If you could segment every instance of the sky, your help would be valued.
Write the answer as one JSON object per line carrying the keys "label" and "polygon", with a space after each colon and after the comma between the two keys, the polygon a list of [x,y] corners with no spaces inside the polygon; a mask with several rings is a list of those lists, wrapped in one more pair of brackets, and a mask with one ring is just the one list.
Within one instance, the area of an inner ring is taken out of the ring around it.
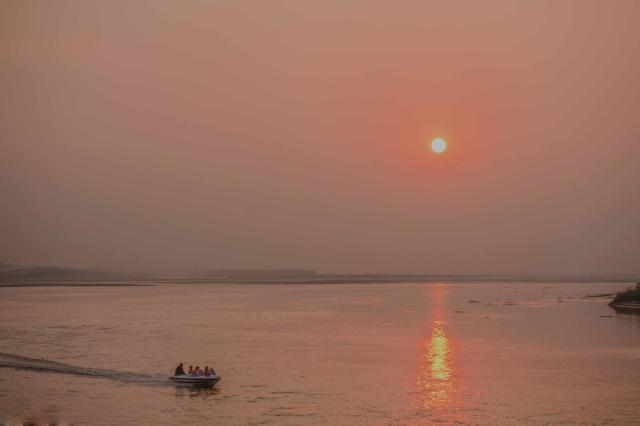
{"label": "sky", "polygon": [[[32,1],[1,0],[0,7],[0,261],[135,271],[180,272],[217,268],[312,268],[324,272],[423,273],[580,273],[635,272],[640,270],[640,5],[638,1],[319,1]],[[449,149],[438,156],[428,148],[433,137],[445,138]]]}

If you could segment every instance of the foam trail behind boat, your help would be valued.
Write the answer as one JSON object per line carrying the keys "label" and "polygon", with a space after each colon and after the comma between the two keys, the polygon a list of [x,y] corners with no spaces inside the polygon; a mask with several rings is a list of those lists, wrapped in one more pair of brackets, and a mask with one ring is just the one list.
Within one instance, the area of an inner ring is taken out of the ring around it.
{"label": "foam trail behind boat", "polygon": [[12,354],[4,353],[0,353],[0,368],[11,368],[43,372],[75,375],[102,378],[124,382],[148,385],[169,385],[172,383],[163,376],[149,374],[125,372],[113,370],[81,367],[53,361],[33,358]]}

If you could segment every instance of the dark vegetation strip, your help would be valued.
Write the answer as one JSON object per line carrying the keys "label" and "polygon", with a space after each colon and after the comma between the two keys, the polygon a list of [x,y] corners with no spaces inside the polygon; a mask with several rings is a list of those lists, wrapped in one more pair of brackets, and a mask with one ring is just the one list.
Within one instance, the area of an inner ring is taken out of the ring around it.
{"label": "dark vegetation strip", "polygon": [[636,302],[640,302],[640,282],[638,282],[635,287],[629,287],[622,291],[617,293],[614,298],[609,305],[614,305],[622,303]]}

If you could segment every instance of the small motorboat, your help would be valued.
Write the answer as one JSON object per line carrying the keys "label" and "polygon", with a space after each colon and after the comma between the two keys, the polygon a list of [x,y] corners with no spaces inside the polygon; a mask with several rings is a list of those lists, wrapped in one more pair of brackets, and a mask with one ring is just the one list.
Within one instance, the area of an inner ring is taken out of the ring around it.
{"label": "small motorboat", "polygon": [[207,376],[196,376],[181,375],[177,376],[171,376],[169,379],[174,383],[178,385],[196,387],[213,387],[219,382],[221,378],[217,375]]}

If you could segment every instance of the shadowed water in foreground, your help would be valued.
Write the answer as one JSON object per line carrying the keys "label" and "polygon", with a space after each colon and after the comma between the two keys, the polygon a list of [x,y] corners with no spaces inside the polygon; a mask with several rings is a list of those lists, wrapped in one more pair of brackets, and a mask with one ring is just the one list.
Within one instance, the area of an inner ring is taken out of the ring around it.
{"label": "shadowed water in foreground", "polygon": [[[0,424],[33,421],[85,424],[286,424],[325,423],[329,424],[528,423],[580,422],[590,424],[628,424],[638,421],[640,374],[640,316],[620,314],[609,308],[606,295],[621,289],[619,284],[490,283],[408,284],[282,285],[186,285],[164,284],[154,287],[0,288],[0,368],[0,389]],[[194,390],[163,386],[177,362],[212,366],[226,379],[214,390]]]}

